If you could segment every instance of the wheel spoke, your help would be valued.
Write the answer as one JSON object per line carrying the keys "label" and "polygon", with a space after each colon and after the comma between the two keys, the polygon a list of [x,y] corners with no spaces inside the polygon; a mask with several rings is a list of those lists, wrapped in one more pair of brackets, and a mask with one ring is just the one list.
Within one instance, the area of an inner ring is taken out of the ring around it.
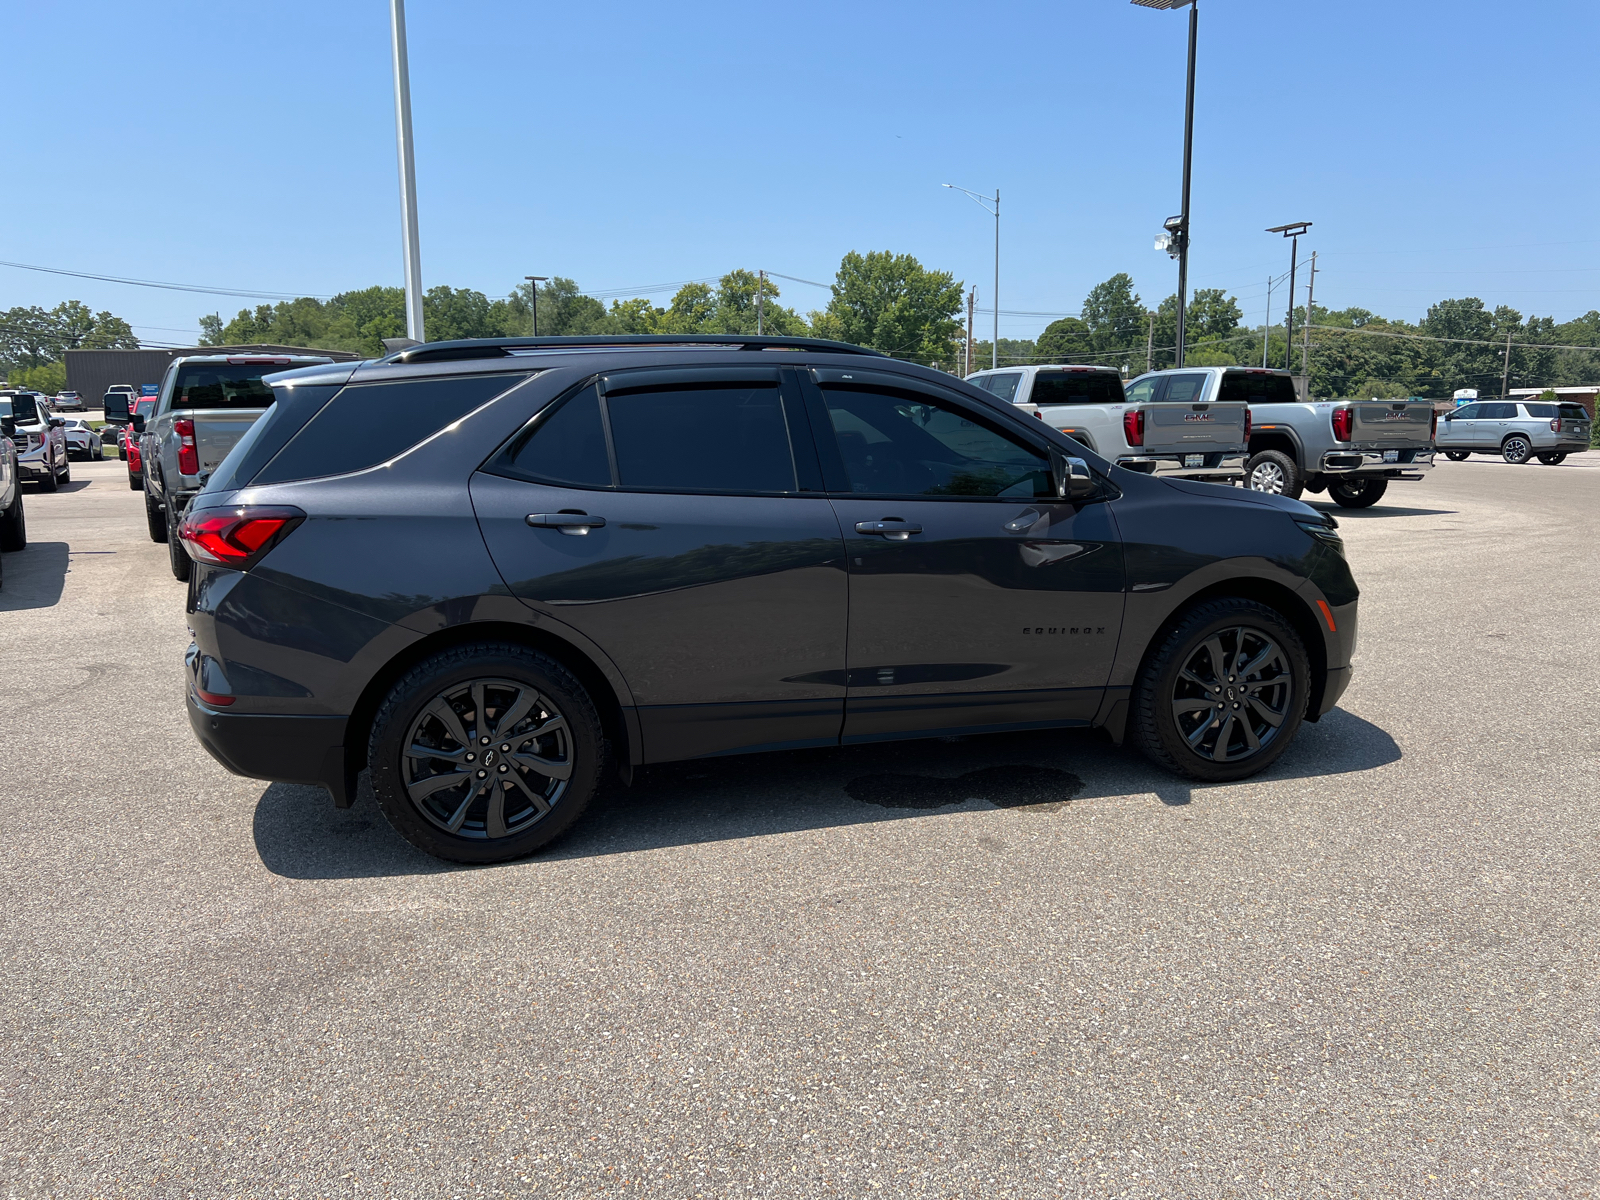
{"label": "wheel spoke", "polygon": [[406,752],[408,757],[422,759],[435,759],[457,763],[462,763],[467,752],[465,747],[454,750],[449,750],[430,747],[413,743]]}
{"label": "wheel spoke", "polygon": [[471,778],[470,773],[463,771],[456,771],[428,777],[406,784],[408,793],[413,800],[419,802],[438,792],[457,785]]}
{"label": "wheel spoke", "polygon": [[1223,650],[1219,635],[1214,635],[1205,641],[1203,645],[1211,661],[1213,670],[1219,683],[1225,680],[1230,671],[1226,654]]}
{"label": "wheel spoke", "polygon": [[1186,736],[1186,740],[1191,748],[1198,749],[1206,734],[1214,725],[1214,721],[1208,720],[1201,723],[1196,729]]}
{"label": "wheel spoke", "polygon": [[486,836],[492,839],[506,836],[507,830],[504,818],[505,790],[497,780],[489,786],[485,826]]}
{"label": "wheel spoke", "polygon": [[1200,697],[1175,700],[1173,704],[1173,711],[1178,714],[1187,714],[1202,710],[1210,710],[1214,708],[1216,702],[1209,698]]}
{"label": "wheel spoke", "polygon": [[446,828],[452,833],[459,832],[469,809],[480,793],[482,789],[480,784],[469,789],[468,793],[446,824]]}
{"label": "wheel spoke", "polygon": [[1284,718],[1283,714],[1276,712],[1257,696],[1252,695],[1247,698],[1247,702],[1253,711],[1274,728],[1280,727]]}
{"label": "wheel spoke", "polygon": [[485,685],[481,680],[472,684],[471,690],[474,706],[474,738],[488,735],[485,694]]}
{"label": "wheel spoke", "polygon": [[463,747],[470,745],[471,740],[461,722],[446,698],[440,697],[426,710],[427,714],[433,716],[443,724],[451,737]]}
{"label": "wheel spoke", "polygon": [[537,815],[541,817],[549,811],[551,806],[546,798],[536,790],[532,788],[517,773],[513,773],[508,777],[511,781],[533,804],[537,812]]}
{"label": "wheel spoke", "polygon": [[572,773],[572,765],[570,761],[559,761],[547,759],[536,755],[515,752],[511,757],[516,763],[541,775],[558,780],[569,780]]}
{"label": "wheel spoke", "polygon": [[502,737],[513,728],[531,712],[538,697],[531,688],[524,688],[519,691],[515,700],[496,720],[494,737]]}
{"label": "wheel spoke", "polygon": [[1209,690],[1214,686],[1214,682],[1201,679],[1185,667],[1180,673],[1180,678],[1187,681]]}
{"label": "wheel spoke", "polygon": [[1211,756],[1214,761],[1226,761],[1231,730],[1236,718],[1230,713],[1223,718]]}
{"label": "wheel spoke", "polygon": [[1238,673],[1241,678],[1247,678],[1259,671],[1262,666],[1271,658],[1277,655],[1278,651],[1275,643],[1268,641],[1260,653],[1239,669]]}
{"label": "wheel spoke", "polygon": [[564,717],[558,715],[551,718],[539,726],[516,736],[511,742],[515,749],[519,750],[531,740],[568,729]]}
{"label": "wheel spoke", "polygon": [[1239,714],[1237,723],[1244,736],[1248,751],[1252,753],[1261,748],[1261,743],[1254,730],[1251,723],[1246,714]]}

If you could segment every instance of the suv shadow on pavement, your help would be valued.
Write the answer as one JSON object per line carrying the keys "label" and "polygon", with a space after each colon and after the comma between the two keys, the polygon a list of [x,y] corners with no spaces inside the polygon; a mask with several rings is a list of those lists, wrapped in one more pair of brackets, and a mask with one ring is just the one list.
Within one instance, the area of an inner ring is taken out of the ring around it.
{"label": "suv shadow on pavement", "polygon": [[[866,745],[683,761],[642,768],[630,789],[613,780],[595,799],[582,825],[531,862],[574,859],[692,844],[913,818],[947,812],[1004,810],[1037,815],[1065,813],[1076,800],[1153,794],[1169,807],[1189,804],[1198,786],[1176,778],[1088,730],[1057,730]],[[434,874],[474,868],[444,863],[410,846],[382,820],[364,774],[353,809],[334,809],[322,788],[272,783],[259,798],[254,817],[254,839],[264,867],[282,877],[305,879],[362,878]],[[1401,749],[1382,728],[1337,708],[1317,723],[1304,726],[1293,748],[1263,774],[1240,786],[1281,779],[1324,777],[1371,770],[1401,759]]]}
{"label": "suv shadow on pavement", "polygon": [[70,553],[69,543],[32,541],[24,550],[6,554],[3,565],[3,583],[0,587],[0,612],[53,607],[60,601],[64,588],[65,574],[69,571]]}

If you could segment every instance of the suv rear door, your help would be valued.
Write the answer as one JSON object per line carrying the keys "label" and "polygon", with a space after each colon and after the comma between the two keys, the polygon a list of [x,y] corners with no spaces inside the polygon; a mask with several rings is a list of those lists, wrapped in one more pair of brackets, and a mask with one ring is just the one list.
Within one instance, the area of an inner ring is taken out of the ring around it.
{"label": "suv rear door", "polygon": [[492,557],[512,592],[532,608],[579,631],[609,655],[634,693],[647,761],[665,761],[741,749],[836,744],[843,718],[847,585],[840,526],[825,495],[805,416],[791,377],[775,366],[620,369],[548,404],[471,482],[471,496]]}
{"label": "suv rear door", "polygon": [[957,395],[903,377],[866,370],[818,369],[806,383],[812,423],[846,542],[850,575],[848,683],[845,741],[867,740],[901,733],[1083,722],[1096,715],[1121,626],[1123,575],[1121,545],[1106,503],[1072,504],[1054,496],[1047,448]]}

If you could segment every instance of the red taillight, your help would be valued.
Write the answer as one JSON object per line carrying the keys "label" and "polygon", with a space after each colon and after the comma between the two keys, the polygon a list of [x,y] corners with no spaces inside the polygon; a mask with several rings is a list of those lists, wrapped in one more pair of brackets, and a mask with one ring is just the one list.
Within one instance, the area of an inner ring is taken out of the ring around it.
{"label": "red taillight", "polygon": [[178,463],[180,474],[187,475],[197,475],[200,469],[195,437],[194,422],[190,419],[179,419],[174,422],[174,431],[179,440],[178,455]]}
{"label": "red taillight", "polygon": [[1252,425],[1252,415],[1250,410],[1247,406],[1244,418],[1244,442],[1248,445],[1251,433]]}
{"label": "red taillight", "polygon": [[192,511],[185,517],[179,530],[179,536],[191,557],[202,562],[243,570],[249,568],[305,519],[302,510],[285,506],[244,506],[235,508]]}
{"label": "red taillight", "polygon": [[1352,411],[1348,408],[1340,408],[1334,410],[1332,414],[1332,428],[1335,439],[1341,441],[1351,441]]}
{"label": "red taillight", "polygon": [[236,698],[231,695],[212,693],[201,689],[197,686],[195,690],[198,697],[202,702],[213,707],[223,707],[232,705]]}
{"label": "red taillight", "polygon": [[1430,439],[1436,438],[1438,419],[1438,411],[1436,409],[1432,411],[1432,417],[1430,427]]}
{"label": "red taillight", "polygon": [[131,438],[126,443],[128,468],[130,472],[138,472],[142,470],[142,456],[137,441]]}
{"label": "red taillight", "polygon": [[1123,423],[1126,443],[1130,446],[1142,446],[1144,441],[1145,415],[1143,409],[1126,409],[1123,415]]}
{"label": "red taillight", "polygon": [[1560,432],[1560,422],[1559,418],[1550,421],[1550,429],[1553,431]]}

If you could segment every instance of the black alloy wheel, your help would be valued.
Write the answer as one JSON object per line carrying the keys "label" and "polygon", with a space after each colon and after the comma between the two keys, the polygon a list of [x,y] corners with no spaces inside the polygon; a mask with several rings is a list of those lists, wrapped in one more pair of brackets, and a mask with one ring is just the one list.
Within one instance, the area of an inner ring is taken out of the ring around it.
{"label": "black alloy wheel", "polygon": [[1298,467],[1290,456],[1275,450],[1264,450],[1251,457],[1246,465],[1246,485],[1250,490],[1297,499],[1303,494],[1304,486]]}
{"label": "black alloy wheel", "polygon": [[1513,434],[1505,439],[1502,444],[1502,456],[1505,462],[1516,465],[1526,463],[1532,453],[1531,443],[1526,436],[1519,434]]}
{"label": "black alloy wheel", "polygon": [[187,582],[192,572],[192,561],[177,534],[181,522],[170,501],[163,503],[166,529],[168,533],[165,539],[169,554],[169,565],[174,578],[181,582]]}
{"label": "black alloy wheel", "polygon": [[1130,730],[1147,756],[1164,768],[1194,779],[1213,782],[1245,778],[1265,768],[1285,750],[1299,728],[1308,699],[1310,667],[1299,636],[1279,612],[1257,602],[1235,597],[1203,603],[1185,615],[1151,655],[1133,692]]}
{"label": "black alloy wheel", "polygon": [[1549,452],[1547,453],[1539,453],[1537,457],[1542,464],[1551,466],[1558,465],[1565,460],[1567,456],[1567,452]]}
{"label": "black alloy wheel", "polygon": [[556,661],[523,646],[487,644],[449,650],[425,661],[397,682],[375,718],[369,748],[374,791],[389,822],[413,845],[440,858],[487,864],[528,855],[551,842],[575,822],[595,792],[607,748],[595,707],[579,682]]}
{"label": "black alloy wheel", "polygon": [[19,551],[26,548],[27,540],[22,490],[19,483],[15,489],[12,503],[0,515],[0,551]]}
{"label": "black alloy wheel", "polygon": [[1448,450],[1444,453],[1449,460],[1458,462],[1466,460],[1470,455],[1470,451]]}
{"label": "black alloy wheel", "polygon": [[1388,481],[1380,478],[1347,478],[1331,483],[1329,487],[1329,496],[1342,507],[1352,509],[1368,508],[1378,502],[1387,491]]}
{"label": "black alloy wheel", "polygon": [[163,505],[155,499],[148,489],[145,489],[144,496],[147,521],[147,530],[152,541],[159,544],[168,542],[169,530]]}

